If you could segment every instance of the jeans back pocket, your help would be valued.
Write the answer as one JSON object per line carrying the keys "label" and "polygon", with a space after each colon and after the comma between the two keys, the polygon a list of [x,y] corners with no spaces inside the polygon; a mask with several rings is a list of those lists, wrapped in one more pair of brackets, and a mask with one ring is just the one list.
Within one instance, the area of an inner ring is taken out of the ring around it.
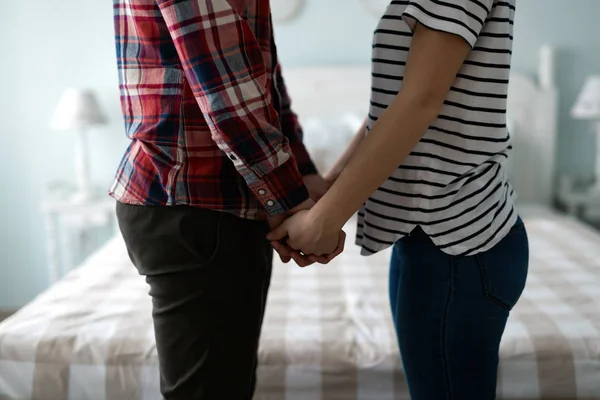
{"label": "jeans back pocket", "polygon": [[490,300],[509,310],[515,306],[525,287],[527,277],[529,260],[529,250],[527,234],[523,221],[519,220],[508,234],[497,244],[491,249],[483,253],[476,255],[486,296]]}

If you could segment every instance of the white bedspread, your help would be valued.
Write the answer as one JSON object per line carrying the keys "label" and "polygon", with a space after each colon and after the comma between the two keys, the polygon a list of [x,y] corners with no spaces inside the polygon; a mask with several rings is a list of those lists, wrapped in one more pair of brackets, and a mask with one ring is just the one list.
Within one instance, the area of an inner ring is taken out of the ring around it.
{"label": "white bedspread", "polygon": [[[122,240],[116,237],[89,260],[0,326],[0,399],[139,400],[159,399],[157,361],[152,329],[151,306],[144,281],[130,264]],[[259,386],[255,398],[265,400],[354,399],[361,400],[408,399],[387,301],[387,267],[389,252],[364,259],[350,242],[353,228],[349,228],[348,250],[330,265],[302,269],[276,262],[260,350]],[[600,399],[600,235],[570,219],[544,211],[531,214],[525,218],[531,241],[531,272],[525,294],[513,313],[502,344],[499,397],[506,399]]]}

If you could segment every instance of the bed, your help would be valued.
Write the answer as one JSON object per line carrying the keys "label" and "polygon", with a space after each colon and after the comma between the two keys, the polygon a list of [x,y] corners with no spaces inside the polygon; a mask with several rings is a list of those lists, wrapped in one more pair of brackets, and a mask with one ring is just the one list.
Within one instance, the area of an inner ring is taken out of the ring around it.
{"label": "bed", "polygon": [[[0,326],[0,399],[139,400],[159,399],[157,362],[147,288],[130,264],[122,241],[118,236],[85,263]],[[332,399],[383,400],[408,399],[387,302],[387,251],[369,258],[360,257],[357,248],[351,247],[331,265],[302,270],[288,265],[276,264],[260,350],[259,385],[255,399],[270,400]],[[600,399],[600,235],[578,222],[542,208],[523,210],[531,238],[532,261],[527,290],[511,317],[501,348],[499,397],[505,399]]]}
{"label": "bed", "polygon": [[[521,197],[519,207],[529,230],[531,245],[531,272],[523,298],[514,310],[502,342],[498,392],[501,399],[600,399],[600,234],[577,221],[551,210],[554,164],[557,95],[548,72],[551,60],[545,49],[540,70],[541,82],[527,75],[513,74],[509,108],[517,150],[511,165],[512,180]],[[160,399],[157,361],[147,288],[130,263],[122,239],[117,236],[81,265],[0,326],[0,399],[99,400]],[[365,259],[349,242],[348,250],[330,265],[301,269],[276,262],[260,348],[259,380],[256,400],[392,400],[409,398],[399,358],[387,298],[387,251]],[[362,68],[319,68],[286,71],[288,83],[297,111],[307,128],[307,140],[323,166],[331,159],[330,146],[322,147],[323,135],[331,135],[326,142],[347,140],[348,127],[354,127],[368,96],[368,69]],[[350,238],[355,228],[352,221],[347,227]]]}

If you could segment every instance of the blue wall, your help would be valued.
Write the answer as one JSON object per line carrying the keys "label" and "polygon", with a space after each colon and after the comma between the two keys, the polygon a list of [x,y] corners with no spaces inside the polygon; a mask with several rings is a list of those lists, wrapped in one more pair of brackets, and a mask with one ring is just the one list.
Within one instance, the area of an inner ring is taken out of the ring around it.
{"label": "blue wall", "polygon": [[516,70],[536,72],[538,47],[543,43],[549,43],[558,49],[556,70],[557,81],[560,92],[560,110],[558,152],[558,168],[560,172],[588,177],[593,174],[595,159],[595,138],[590,122],[573,120],[570,116],[570,110],[575,102],[587,76],[591,74],[600,74],[600,25],[597,20],[600,15],[600,0],[571,0],[569,10],[564,9],[565,2],[558,0],[524,0],[517,3],[517,19],[515,27],[515,50],[513,56],[513,64]]}
{"label": "blue wall", "polygon": [[74,171],[72,135],[54,132],[49,129],[49,121],[64,88],[68,86],[89,86],[97,90],[112,122],[105,130],[92,132],[92,173],[96,180],[108,184],[125,143],[122,132],[113,39],[111,1],[69,0],[49,2],[40,0],[33,2],[3,2],[0,17],[3,45],[0,51],[0,133],[2,140],[0,148],[0,187],[2,191],[0,198],[0,308],[10,309],[22,306],[48,285],[48,278],[45,266],[45,236],[40,204],[44,197],[44,189],[50,182],[63,180],[74,181]]}
{"label": "blue wall", "polygon": [[[92,175],[101,185],[108,186],[126,143],[121,124],[113,43],[111,3],[89,0],[68,0],[49,2],[39,0],[35,2],[6,2],[0,15],[0,24],[4,39],[0,67],[0,133],[2,140],[0,151],[0,185],[2,192],[0,199],[0,308],[16,308],[26,303],[47,286],[43,223],[39,209],[47,184],[52,181],[73,180],[73,154],[71,136],[67,134],[56,134],[49,129],[48,122],[63,89],[68,86],[89,86],[97,90],[112,122],[109,127],[92,133]],[[562,0],[525,0],[518,3],[514,64],[516,69],[536,73],[537,51],[541,44],[548,43],[558,47],[558,81],[561,92],[561,134],[559,146],[559,167],[562,172],[584,175],[591,173],[594,159],[593,137],[587,124],[570,120],[568,112],[586,76],[600,71],[600,24],[595,20],[600,13],[600,0],[573,0],[567,13]],[[279,26],[277,30],[278,47],[284,68],[317,64],[367,63],[370,57],[371,35],[378,19],[364,11],[359,0],[308,0],[298,20]]]}

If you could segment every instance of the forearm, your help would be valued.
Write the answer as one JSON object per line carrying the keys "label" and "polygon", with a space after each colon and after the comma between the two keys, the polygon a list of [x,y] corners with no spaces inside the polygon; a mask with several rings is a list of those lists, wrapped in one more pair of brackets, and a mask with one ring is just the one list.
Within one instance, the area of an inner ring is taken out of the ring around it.
{"label": "forearm", "polygon": [[[213,139],[217,145],[228,157],[245,181],[248,187],[265,207],[268,214],[272,216],[284,213],[292,209],[308,199],[309,195],[303,181],[303,175],[300,171],[294,151],[288,140],[277,127],[277,120],[267,118],[273,114],[270,104],[264,102],[261,110],[257,108],[257,112],[245,115],[241,112],[223,116],[214,109],[206,109],[205,114],[211,121],[210,125]],[[250,97],[239,100],[247,104],[257,104]],[[222,92],[212,96],[217,101],[224,96]]]}
{"label": "forearm", "polygon": [[332,167],[325,174],[325,179],[332,182],[336,180],[340,175],[351,159],[362,142],[365,136],[366,132],[367,121],[366,118],[361,128],[357,132],[350,143],[346,148],[342,154],[336,161]]}
{"label": "forearm", "polygon": [[404,161],[437,117],[457,74],[470,50],[470,45],[459,36],[429,29],[417,24],[407,62],[401,91],[381,116],[362,142],[342,173],[331,188],[313,209],[313,218],[321,218],[330,229],[341,228],[375,191]]}
{"label": "forearm", "polygon": [[422,137],[430,123],[434,120],[438,112],[437,108],[399,95],[394,102],[382,115],[365,138],[358,143],[356,150],[341,174],[330,189],[311,211],[315,218],[323,218],[328,226],[340,229],[371,195],[403,162]]}

